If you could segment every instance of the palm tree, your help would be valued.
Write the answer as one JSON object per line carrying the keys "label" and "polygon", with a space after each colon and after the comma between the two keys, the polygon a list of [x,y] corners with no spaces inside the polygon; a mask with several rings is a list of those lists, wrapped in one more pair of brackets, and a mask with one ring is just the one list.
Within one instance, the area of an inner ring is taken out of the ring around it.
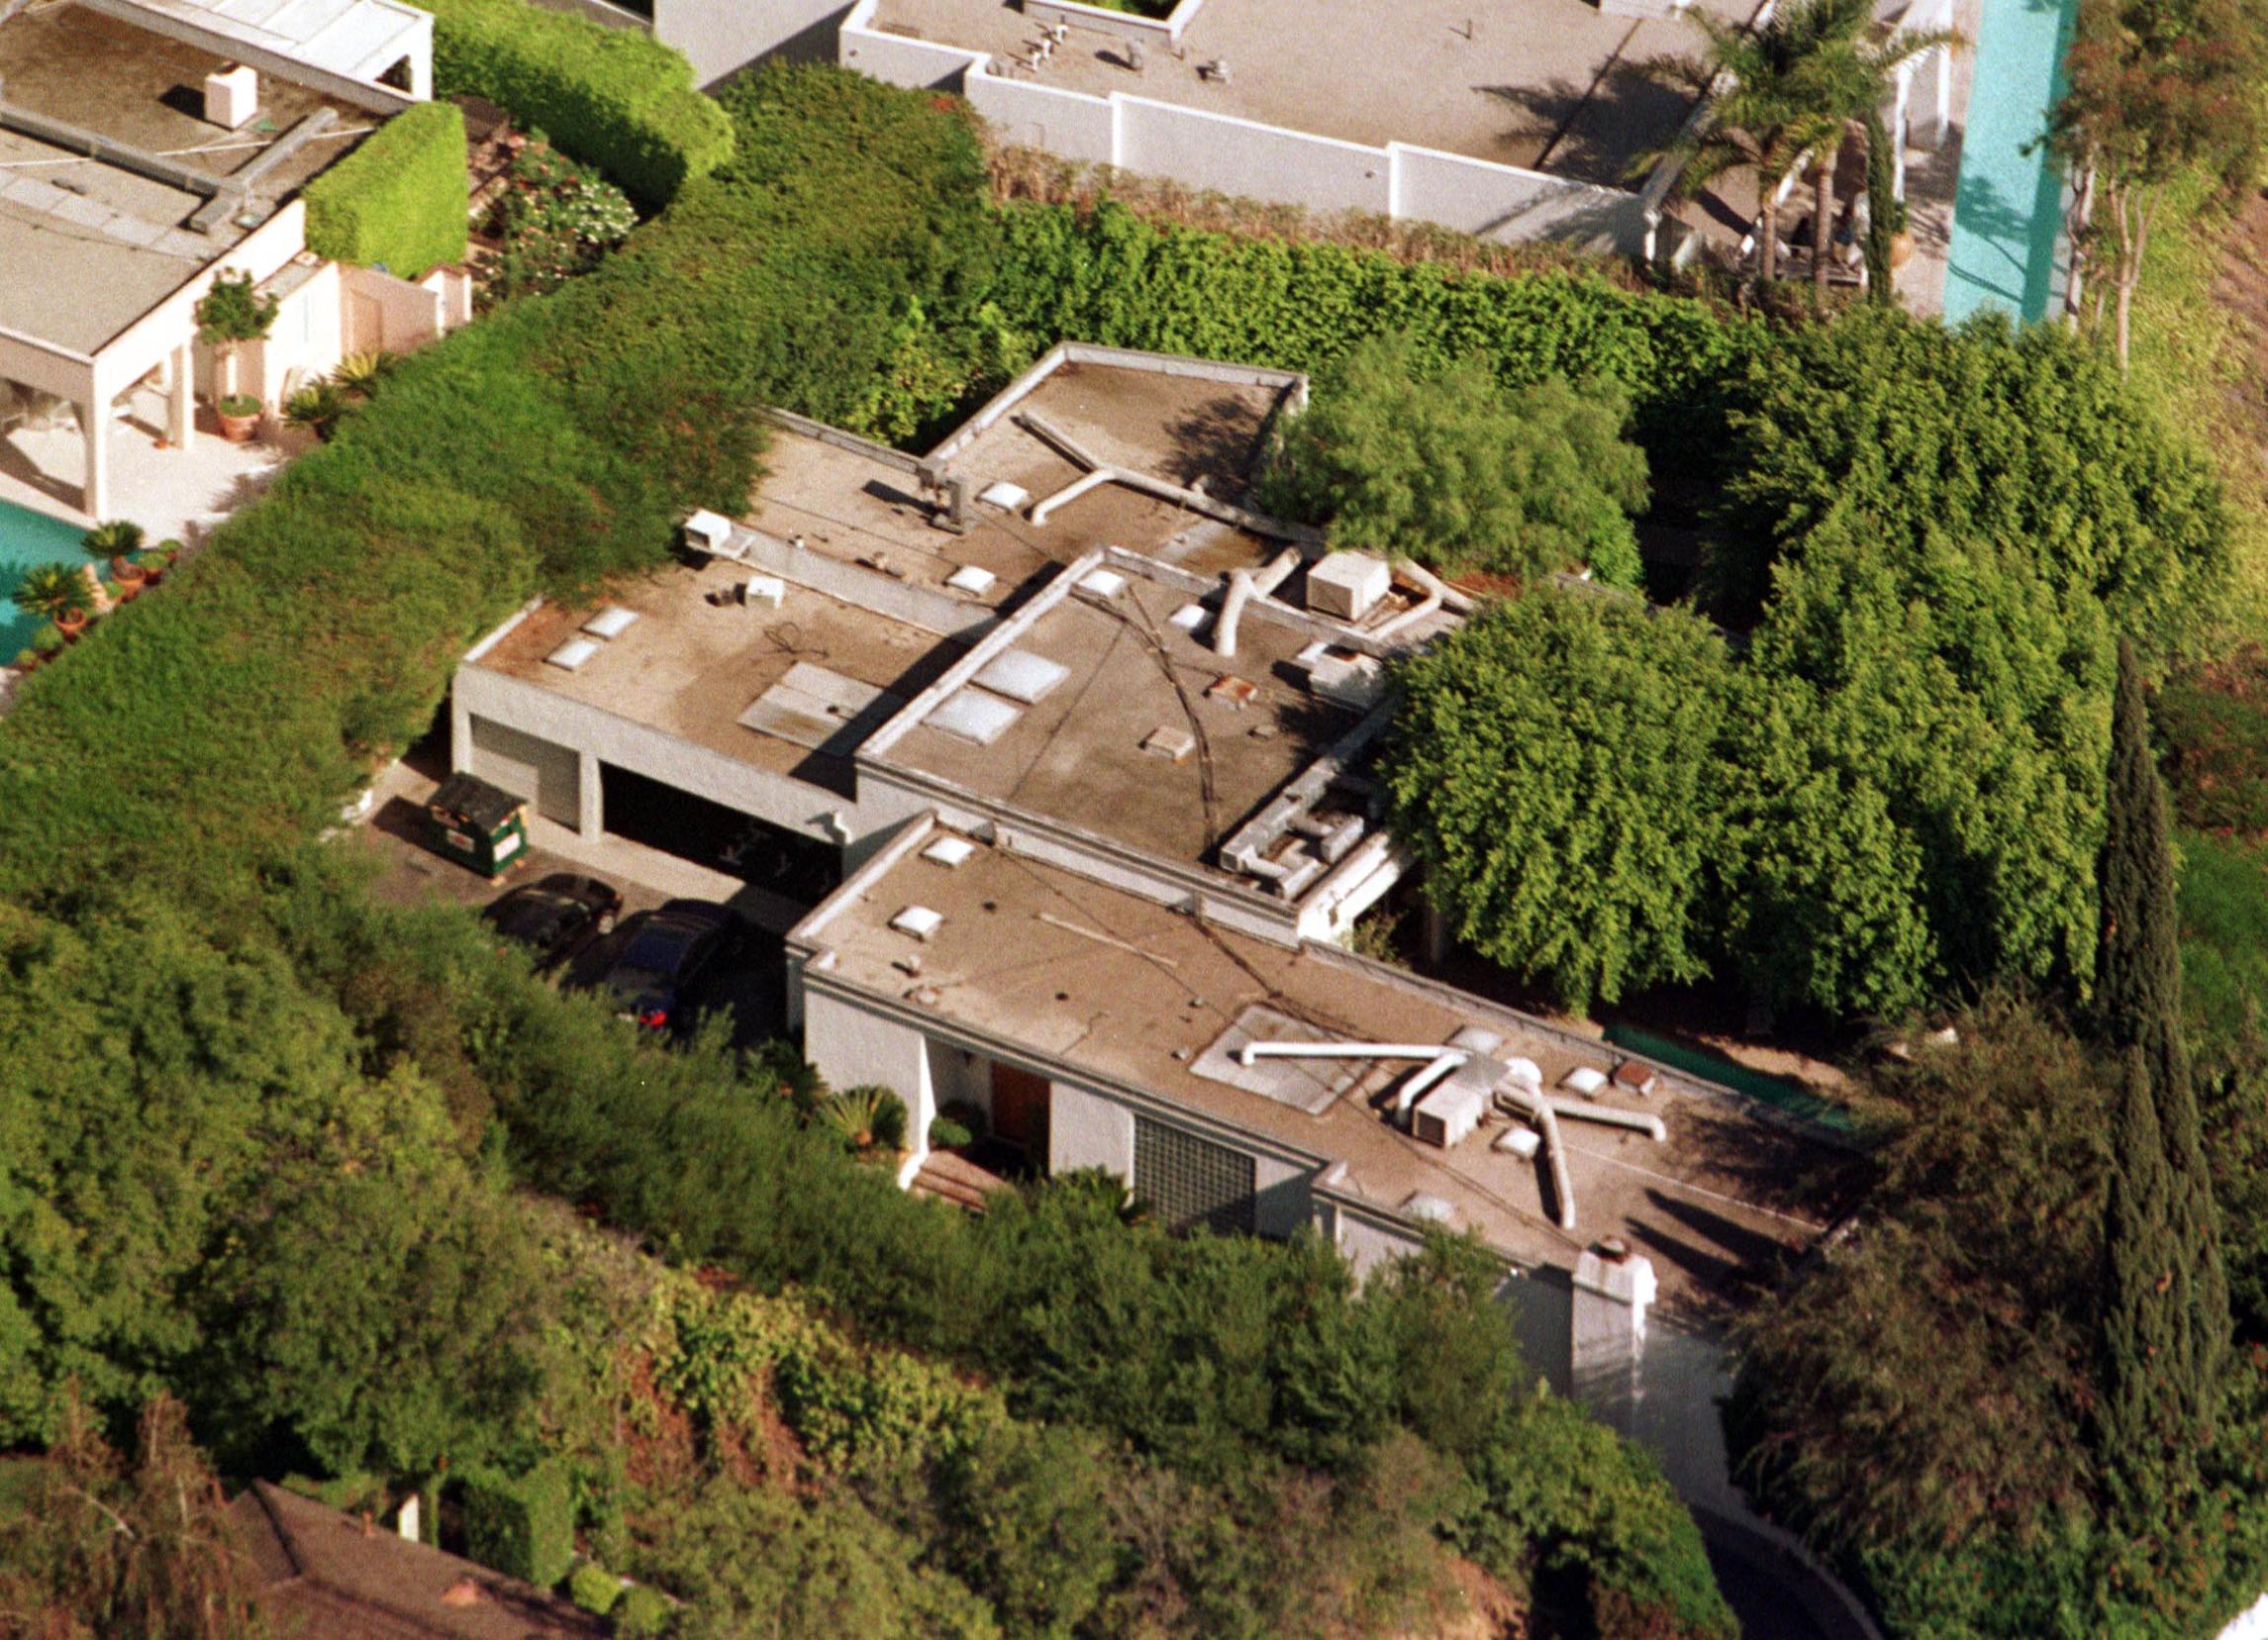
{"label": "palm tree", "polygon": [[1815,69],[1811,82],[1832,101],[1837,117],[1817,157],[1814,210],[1815,252],[1813,262],[1815,305],[1824,310],[1828,282],[1827,240],[1833,209],[1832,187],[1841,149],[1853,123],[1869,127],[1870,137],[1880,132],[1879,110],[1894,95],[1896,74],[1903,65],[1933,50],[1958,48],[1966,40],[1956,30],[1896,30],[1878,39],[1869,39],[1874,0],[1809,0],[1798,8],[1812,42]]}
{"label": "palm tree", "polygon": [[51,621],[58,621],[69,612],[86,612],[92,601],[85,574],[77,567],[60,564],[44,564],[29,569],[13,592],[13,602],[25,613]]}
{"label": "palm tree", "polygon": [[1757,265],[1761,281],[1778,276],[1778,189],[1806,152],[1820,157],[1814,276],[1824,291],[1833,164],[1849,120],[1862,119],[1885,98],[1890,74],[1912,56],[1951,41],[1936,34],[1898,35],[1882,46],[1859,41],[1871,20],[1872,0],[1791,0],[1758,29],[1728,24],[1698,10],[1691,15],[1706,39],[1702,53],[1659,65],[1667,75],[1701,89],[1711,97],[1700,120],[1642,162],[1674,157],[1683,162],[1676,189],[1686,198],[1728,170],[1750,170],[1757,178],[1760,196]]}

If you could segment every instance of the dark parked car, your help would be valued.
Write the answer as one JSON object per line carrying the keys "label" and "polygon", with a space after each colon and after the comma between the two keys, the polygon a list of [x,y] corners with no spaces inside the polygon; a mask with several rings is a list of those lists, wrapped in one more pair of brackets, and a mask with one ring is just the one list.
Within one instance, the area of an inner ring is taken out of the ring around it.
{"label": "dark parked car", "polygon": [[620,1013],[649,1028],[666,1029],[683,1024],[690,991],[704,974],[740,947],[743,931],[740,917],[723,906],[701,901],[673,900],[636,923],[628,942],[601,984],[613,994]]}
{"label": "dark parked car", "polygon": [[549,970],[571,959],[592,941],[612,931],[622,908],[622,896],[610,885],[594,877],[561,873],[514,888],[484,909],[483,917],[498,932],[533,951],[539,970]]}

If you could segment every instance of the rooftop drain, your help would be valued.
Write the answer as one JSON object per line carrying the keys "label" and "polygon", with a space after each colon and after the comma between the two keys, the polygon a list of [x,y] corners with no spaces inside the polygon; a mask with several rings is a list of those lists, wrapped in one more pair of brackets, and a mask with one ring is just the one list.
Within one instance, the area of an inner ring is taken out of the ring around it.
{"label": "rooftop drain", "polygon": [[546,663],[570,672],[576,671],[600,651],[600,642],[584,635],[568,639],[545,656]]}
{"label": "rooftop drain", "polygon": [[909,905],[889,920],[889,927],[923,941],[929,940],[941,925],[943,918],[937,911],[918,905]]}

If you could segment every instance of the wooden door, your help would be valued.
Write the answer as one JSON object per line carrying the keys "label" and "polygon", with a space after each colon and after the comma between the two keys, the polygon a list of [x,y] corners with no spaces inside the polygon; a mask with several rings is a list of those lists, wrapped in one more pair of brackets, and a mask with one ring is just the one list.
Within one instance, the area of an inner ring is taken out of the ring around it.
{"label": "wooden door", "polygon": [[1030,1162],[1042,1169],[1046,1166],[1050,1086],[1047,1078],[996,1062],[991,1069],[992,1131],[1001,1142],[1021,1148]]}

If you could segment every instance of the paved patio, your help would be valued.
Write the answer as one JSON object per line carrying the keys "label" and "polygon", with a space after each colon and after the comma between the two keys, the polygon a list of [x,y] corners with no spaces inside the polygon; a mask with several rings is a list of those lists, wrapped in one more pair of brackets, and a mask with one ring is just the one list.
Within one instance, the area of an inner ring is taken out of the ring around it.
{"label": "paved patio", "polygon": [[[111,428],[109,449],[111,516],[141,524],[152,541],[170,538],[196,543],[219,522],[261,492],[288,458],[308,446],[308,435],[285,431],[280,441],[233,445],[222,439],[207,408],[199,407],[200,434],[187,450],[158,447],[164,434],[163,396],[152,390],[136,393]],[[0,499],[84,526],[98,522],[80,510],[86,447],[75,422],[66,413],[53,428],[16,430],[0,437]]]}

